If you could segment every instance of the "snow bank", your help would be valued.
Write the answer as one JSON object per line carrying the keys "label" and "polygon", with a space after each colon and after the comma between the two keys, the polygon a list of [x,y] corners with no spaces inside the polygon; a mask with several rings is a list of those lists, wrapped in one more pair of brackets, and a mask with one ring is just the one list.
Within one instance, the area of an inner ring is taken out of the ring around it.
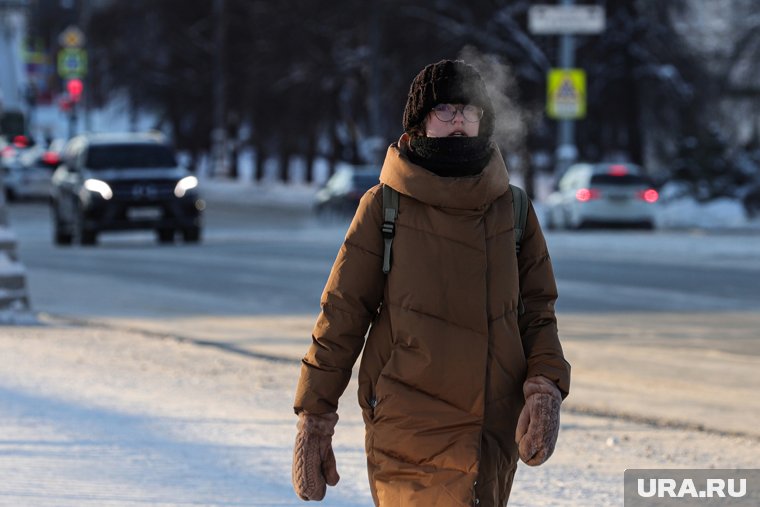
{"label": "snow bank", "polygon": [[659,207],[661,211],[657,216],[657,227],[662,228],[744,228],[754,226],[760,228],[760,222],[751,223],[740,201],[734,199],[724,198],[718,199],[702,204],[689,197],[681,197]]}

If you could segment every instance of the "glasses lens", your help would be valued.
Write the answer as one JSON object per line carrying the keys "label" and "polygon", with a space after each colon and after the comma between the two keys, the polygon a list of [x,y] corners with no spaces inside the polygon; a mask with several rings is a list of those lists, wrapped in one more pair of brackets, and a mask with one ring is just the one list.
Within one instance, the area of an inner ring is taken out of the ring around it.
{"label": "glasses lens", "polygon": [[452,120],[455,116],[457,110],[452,105],[448,104],[438,104],[432,109],[435,115],[440,121],[444,122],[448,122]]}
{"label": "glasses lens", "polygon": [[482,118],[483,114],[483,109],[477,106],[471,105],[466,105],[463,109],[463,115],[466,120],[470,122],[478,122]]}

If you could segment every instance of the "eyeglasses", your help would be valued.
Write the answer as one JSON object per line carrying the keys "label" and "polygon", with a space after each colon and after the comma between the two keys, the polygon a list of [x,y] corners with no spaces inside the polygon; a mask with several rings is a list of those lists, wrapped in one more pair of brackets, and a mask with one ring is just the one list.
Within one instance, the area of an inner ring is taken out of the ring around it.
{"label": "eyeglasses", "polygon": [[484,112],[483,109],[477,106],[469,104],[463,106],[457,107],[451,104],[438,104],[431,109],[438,119],[443,122],[449,122],[455,119],[457,111],[461,112],[465,120],[472,123],[479,122],[483,116]]}

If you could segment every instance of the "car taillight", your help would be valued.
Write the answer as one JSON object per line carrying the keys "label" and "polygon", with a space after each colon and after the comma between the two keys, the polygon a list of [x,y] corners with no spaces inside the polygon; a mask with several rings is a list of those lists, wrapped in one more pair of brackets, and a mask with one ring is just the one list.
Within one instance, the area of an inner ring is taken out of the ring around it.
{"label": "car taillight", "polygon": [[6,156],[10,157],[14,155],[16,150],[11,146],[10,145],[5,147],[4,147],[1,152],[2,156]]}
{"label": "car taillight", "polygon": [[637,197],[649,203],[654,203],[658,201],[659,195],[657,191],[653,189],[649,189],[638,192]]}
{"label": "car taillight", "polygon": [[585,202],[596,199],[600,198],[600,192],[596,189],[580,188],[576,193],[576,199],[581,202]]}
{"label": "car taillight", "polygon": [[30,144],[29,140],[26,136],[22,135],[18,135],[13,138],[13,143],[16,147],[21,148],[27,148]]}
{"label": "car taillight", "polygon": [[60,162],[60,158],[58,154],[54,152],[46,152],[42,155],[41,159],[44,163],[53,166],[51,165],[56,165]]}

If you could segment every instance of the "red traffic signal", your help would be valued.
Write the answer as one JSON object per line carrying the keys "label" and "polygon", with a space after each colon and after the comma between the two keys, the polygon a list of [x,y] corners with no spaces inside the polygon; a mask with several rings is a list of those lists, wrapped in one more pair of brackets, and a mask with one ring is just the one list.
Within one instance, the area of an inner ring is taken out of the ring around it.
{"label": "red traffic signal", "polygon": [[78,102],[81,98],[83,90],[83,82],[79,79],[72,79],[67,81],[66,85],[71,101]]}

